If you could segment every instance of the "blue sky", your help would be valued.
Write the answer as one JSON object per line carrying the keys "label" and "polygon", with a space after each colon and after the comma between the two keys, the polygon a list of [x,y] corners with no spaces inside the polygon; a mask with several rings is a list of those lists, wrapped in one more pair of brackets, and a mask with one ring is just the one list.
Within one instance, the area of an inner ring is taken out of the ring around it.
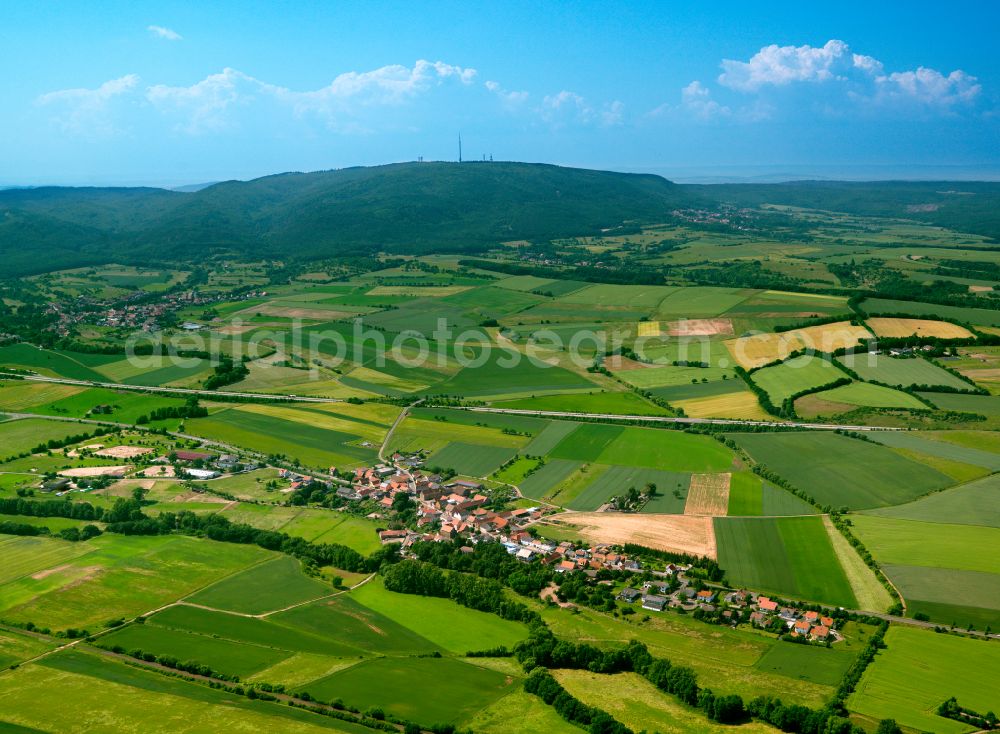
{"label": "blue sky", "polygon": [[1000,6],[989,2],[918,3],[532,2],[475,3],[295,2],[40,2],[0,4],[0,42],[6,66],[0,85],[0,184],[178,184],[416,159],[453,159],[460,131],[467,157],[539,161],[600,168],[652,171],[674,178],[795,174],[864,177],[942,175],[995,177],[1000,168],[1000,57],[995,48]]}

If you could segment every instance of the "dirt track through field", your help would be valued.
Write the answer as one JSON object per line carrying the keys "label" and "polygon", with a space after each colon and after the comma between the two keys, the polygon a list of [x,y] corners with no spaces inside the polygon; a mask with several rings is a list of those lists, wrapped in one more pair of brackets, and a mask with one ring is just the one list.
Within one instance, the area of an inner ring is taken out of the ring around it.
{"label": "dirt track through field", "polygon": [[684,510],[686,515],[722,516],[727,515],[731,477],[730,473],[716,473],[714,474],[696,474],[692,475]]}
{"label": "dirt track through field", "polygon": [[717,558],[717,550],[712,517],[680,515],[634,514],[607,512],[571,512],[551,516],[548,520],[573,526],[580,538],[596,543],[617,544],[634,543],[662,550]]}

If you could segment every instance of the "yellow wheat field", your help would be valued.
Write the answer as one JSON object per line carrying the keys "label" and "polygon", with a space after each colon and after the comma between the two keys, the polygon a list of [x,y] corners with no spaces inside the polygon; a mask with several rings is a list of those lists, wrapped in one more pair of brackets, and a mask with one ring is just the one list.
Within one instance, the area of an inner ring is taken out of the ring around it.
{"label": "yellow wheat field", "polygon": [[808,327],[781,333],[764,333],[732,339],[725,342],[727,348],[738,364],[748,369],[760,366],[779,359],[784,359],[794,352],[805,349],[827,352],[855,345],[859,340],[872,336],[866,328],[845,321]]}
{"label": "yellow wheat field", "polygon": [[878,337],[902,337],[915,336],[934,337],[946,339],[970,338],[973,334],[963,327],[952,323],[932,320],[905,318],[887,318],[878,317],[868,319],[867,324]]}
{"label": "yellow wheat field", "polygon": [[687,515],[722,516],[727,515],[731,477],[731,473],[717,473],[713,474],[692,474],[684,510]]}

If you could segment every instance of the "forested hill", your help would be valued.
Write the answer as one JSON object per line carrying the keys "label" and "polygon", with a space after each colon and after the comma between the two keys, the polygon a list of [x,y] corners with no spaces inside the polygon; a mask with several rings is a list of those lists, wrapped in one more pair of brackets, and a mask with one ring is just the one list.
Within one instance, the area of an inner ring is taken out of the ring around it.
{"label": "forested hill", "polygon": [[471,251],[506,240],[541,239],[590,234],[628,222],[645,223],[662,222],[673,209],[698,203],[701,195],[658,176],[575,169],[540,163],[411,163],[310,173],[288,173],[242,182],[223,182],[191,193],[148,188],[43,188],[0,191],[0,277],[116,260],[197,258],[222,249],[245,255],[297,258],[376,250],[410,253],[434,251]]}

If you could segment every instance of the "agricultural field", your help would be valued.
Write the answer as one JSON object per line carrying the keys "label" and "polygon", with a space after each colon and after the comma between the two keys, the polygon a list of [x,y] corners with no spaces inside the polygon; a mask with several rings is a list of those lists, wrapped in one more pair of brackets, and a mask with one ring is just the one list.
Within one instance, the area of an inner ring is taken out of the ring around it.
{"label": "agricultural field", "polygon": [[90,432],[92,427],[72,422],[51,421],[43,419],[27,418],[0,422],[0,450],[7,456],[15,456],[23,452],[30,451],[41,444],[45,444],[50,440],[58,441],[67,437]]}
{"label": "agricultural field", "polygon": [[1000,327],[1000,312],[990,309],[970,308],[896,300],[874,298],[864,300],[860,306],[868,313],[902,313],[911,314],[915,317],[925,316],[934,317],[942,317],[956,320],[963,323],[994,327]]}
{"label": "agricultural field", "polygon": [[979,628],[1000,624],[1000,547],[1000,529],[976,525],[918,521],[858,514],[854,519],[856,532],[905,598],[910,613],[924,612],[933,620],[945,624],[974,625]]}
{"label": "agricultural field", "polygon": [[967,725],[935,715],[936,708],[947,698],[955,695],[962,706],[981,712],[1000,709],[1000,697],[994,684],[1000,676],[1000,646],[982,641],[938,634],[929,631],[894,625],[885,636],[886,648],[879,652],[874,663],[868,667],[857,688],[847,702],[849,710],[874,720],[890,717],[896,719],[899,724],[915,731],[932,731],[947,734],[958,734],[971,730]]}
{"label": "agricultural field", "polygon": [[990,476],[922,497],[912,502],[896,506],[865,511],[866,514],[917,521],[975,525],[1000,528],[1000,475]]}
{"label": "agricultural field", "polygon": [[817,388],[845,377],[844,373],[826,359],[810,355],[804,355],[786,361],[780,364],[754,371],[751,375],[753,382],[766,392],[774,405],[780,405],[786,399],[800,392]]}
{"label": "agricultural field", "polygon": [[899,318],[871,318],[865,321],[874,334],[879,337],[903,337],[916,336],[933,337],[943,339],[965,339],[974,336],[969,330],[961,326],[947,322],[921,319]]}
{"label": "agricultural field", "polygon": [[873,355],[866,353],[852,353],[836,359],[857,373],[864,380],[902,387],[918,386],[949,387],[961,390],[967,390],[973,386],[924,358],[898,358],[885,355]]}
{"label": "agricultural field", "polygon": [[811,496],[821,505],[861,509],[900,504],[932,491],[945,488],[953,483],[948,476],[928,466],[901,455],[888,448],[872,443],[827,432],[791,432],[776,434],[729,434],[730,438],[750,454],[753,459]]}
{"label": "agricultural field", "polygon": [[852,383],[799,398],[796,402],[796,411],[800,404],[806,406],[820,406],[820,411],[829,406],[842,407],[846,410],[864,406],[872,407],[912,409],[918,410],[927,408],[928,406],[910,394],[880,385],[854,382]]}
{"label": "agricultural field", "polygon": [[718,518],[714,520],[719,563],[733,584],[785,596],[855,608],[857,601],[820,517],[752,518]]}
{"label": "agricultural field", "polygon": [[0,577],[0,615],[11,621],[30,621],[57,629],[98,625],[116,617],[130,617],[152,610],[272,556],[258,547],[224,544],[184,537],[118,537],[106,535],[79,543],[36,537],[5,537],[0,543],[5,559],[4,572]]}
{"label": "agricultural field", "polygon": [[785,332],[756,334],[726,341],[726,346],[737,363],[747,369],[762,366],[778,360],[784,360],[794,352],[806,349],[830,353],[838,349],[856,346],[860,340],[870,338],[871,334],[868,330],[845,321],[803,328]]}

